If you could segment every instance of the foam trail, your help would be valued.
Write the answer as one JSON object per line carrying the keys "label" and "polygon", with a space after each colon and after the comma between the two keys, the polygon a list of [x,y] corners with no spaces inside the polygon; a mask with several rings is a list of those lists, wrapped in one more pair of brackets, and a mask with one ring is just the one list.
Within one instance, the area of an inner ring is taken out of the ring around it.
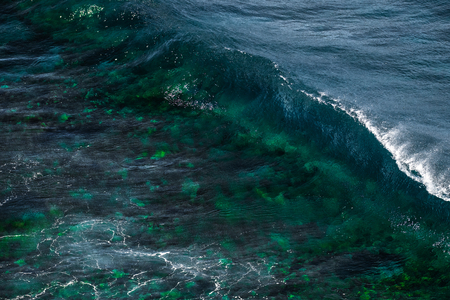
{"label": "foam trail", "polygon": [[450,187],[447,174],[440,174],[432,167],[432,162],[437,161],[435,154],[440,151],[437,147],[423,151],[414,151],[413,145],[401,138],[407,133],[407,129],[403,125],[398,125],[391,128],[385,128],[377,126],[374,123],[362,110],[348,107],[338,99],[333,98],[320,91],[318,97],[301,89],[301,92],[322,104],[330,105],[335,109],[343,111],[363,125],[374,134],[377,139],[392,155],[399,169],[409,177],[425,186],[426,190],[431,194],[440,198],[446,201],[450,201]]}

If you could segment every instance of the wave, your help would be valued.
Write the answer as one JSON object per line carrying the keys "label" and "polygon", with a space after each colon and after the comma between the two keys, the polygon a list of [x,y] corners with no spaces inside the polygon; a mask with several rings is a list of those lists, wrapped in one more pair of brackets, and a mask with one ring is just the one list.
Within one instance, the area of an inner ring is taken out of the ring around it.
{"label": "wave", "polygon": [[[265,57],[218,44],[215,34],[201,35],[187,24],[185,28],[180,28],[179,14],[173,17],[171,6],[154,2],[122,4],[99,1],[98,7],[86,2],[78,4],[73,1],[70,9],[56,1],[47,0],[48,6],[40,6],[30,15],[29,20],[39,20],[38,16],[53,19],[52,24],[34,22],[35,26],[51,35],[56,41],[74,43],[79,48],[76,55],[61,54],[62,59],[75,61],[77,54],[85,66],[94,66],[99,72],[113,74],[108,87],[98,86],[97,89],[118,91],[133,86],[135,94],[142,94],[144,99],[139,101],[124,92],[119,97],[122,106],[131,105],[156,98],[165,99],[173,104],[212,109],[218,106],[233,112],[236,118],[246,118],[289,130],[292,134],[301,136],[307,141],[320,145],[327,154],[344,160],[354,169],[390,186],[410,186],[410,182],[401,173],[424,185],[429,193],[449,201],[449,192],[444,186],[445,178],[438,178],[429,166],[431,158],[430,153],[412,153],[407,143],[401,141],[402,127],[382,128],[362,110],[347,106],[337,98],[332,97],[298,81],[291,80],[283,67]],[[162,85],[162,90],[155,91],[153,85]],[[97,28],[96,32],[89,28]]]}
{"label": "wave", "polygon": [[[206,46],[200,41],[195,48],[201,59],[194,59],[194,65],[198,66],[203,64],[209,72],[205,77],[211,76],[223,80],[219,93],[212,96],[219,106],[227,110],[235,110],[238,106],[241,113],[235,118],[250,118],[261,124],[268,123],[302,137],[307,141],[321,146],[326,155],[346,161],[349,167],[358,173],[384,183],[386,191],[391,188],[412,189],[414,194],[425,186],[430,194],[446,200],[445,192],[435,187],[432,173],[414,163],[426,164],[416,157],[414,161],[408,161],[409,154],[398,141],[399,129],[380,128],[364,111],[349,107],[337,99],[291,79],[287,73],[276,63],[266,58],[248,53],[242,50],[227,48],[223,50]],[[419,183],[414,185],[404,174]],[[205,80],[199,77],[199,81]]]}

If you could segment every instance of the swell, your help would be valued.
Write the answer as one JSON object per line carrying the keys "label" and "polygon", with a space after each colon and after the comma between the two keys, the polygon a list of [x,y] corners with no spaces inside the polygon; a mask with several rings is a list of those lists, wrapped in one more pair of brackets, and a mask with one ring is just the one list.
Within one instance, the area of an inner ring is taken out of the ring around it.
{"label": "swell", "polygon": [[[264,128],[265,124],[287,131],[303,140],[321,148],[325,155],[344,162],[349,168],[360,176],[378,182],[382,188],[381,192],[390,194],[402,191],[410,195],[419,206],[440,210],[446,206],[439,199],[447,200],[446,194],[439,189],[430,179],[431,175],[414,163],[409,163],[407,154],[397,140],[396,129],[382,130],[362,111],[347,107],[335,99],[301,83],[288,79],[286,74],[274,63],[263,57],[256,56],[237,50],[225,49],[225,51],[209,48],[211,52],[200,54],[202,58],[209,57],[208,66],[209,70],[215,70],[226,83],[222,88],[232,95],[224,98],[232,102],[221,101],[221,96],[215,98],[221,106],[231,108],[239,99],[246,98],[243,116],[261,124]],[[208,48],[200,42],[196,51],[201,52]],[[196,66],[202,64],[202,60],[195,62]]]}
{"label": "swell", "polygon": [[[423,184],[427,183],[405,169],[395,150],[362,113],[347,108],[320,92],[299,82],[294,82],[273,62],[265,58],[215,44],[213,39],[179,28],[177,21],[171,16],[172,10],[161,3],[147,2],[114,3],[99,0],[94,6],[90,3],[70,1],[64,4],[48,0],[36,4],[31,1],[21,2],[19,15],[38,32],[49,35],[65,49],[65,53],[60,53],[63,60],[89,68],[103,74],[96,84],[89,86],[97,98],[90,100],[101,102],[105,99],[121,107],[131,106],[144,107],[148,101],[166,101],[174,105],[226,110],[238,122],[252,122],[263,128],[273,128],[286,131],[305,142],[317,145],[327,156],[343,161],[356,173],[376,181],[387,194],[397,190],[407,191],[418,203],[439,202],[434,196],[443,196],[438,193],[428,194]],[[134,96],[126,93],[133,87]],[[156,84],[163,87],[157,90],[152,89]],[[67,69],[59,72],[66,73],[72,72]],[[164,73],[154,70],[169,70]],[[43,18],[52,22],[41,22]],[[87,99],[91,97],[88,91]]]}
{"label": "swell", "polygon": [[[437,196],[445,199],[441,194],[429,193],[430,189],[420,178],[407,170],[404,163],[396,153],[395,145],[389,144],[388,135],[383,133],[361,112],[344,106],[334,99],[312,88],[291,80],[275,63],[265,58],[229,48],[210,47],[205,41],[188,38],[184,39],[179,36],[176,40],[172,40],[167,48],[149,61],[147,68],[142,60],[130,63],[146,73],[155,68],[154,61],[170,53],[168,60],[178,57],[184,57],[183,66],[197,70],[191,73],[194,77],[191,85],[178,95],[186,103],[212,103],[214,107],[225,110],[238,122],[244,123],[249,120],[264,130],[286,131],[301,142],[309,143],[319,148],[327,157],[345,162],[348,168],[363,178],[373,180],[379,183],[383,193],[391,194],[401,191],[410,195],[419,206],[441,210],[442,206]],[[202,90],[207,92],[202,95]]]}

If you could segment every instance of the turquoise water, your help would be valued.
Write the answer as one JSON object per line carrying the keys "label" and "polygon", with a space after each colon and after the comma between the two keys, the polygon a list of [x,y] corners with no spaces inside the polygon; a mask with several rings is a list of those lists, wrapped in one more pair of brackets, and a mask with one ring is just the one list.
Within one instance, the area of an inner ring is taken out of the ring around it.
{"label": "turquoise water", "polygon": [[0,298],[8,299],[445,299],[449,293],[448,179],[446,101],[448,91],[447,16],[445,3],[385,2],[376,4],[354,1],[345,4],[331,1],[256,2],[202,1],[103,1],[9,0],[0,4],[0,214]]}

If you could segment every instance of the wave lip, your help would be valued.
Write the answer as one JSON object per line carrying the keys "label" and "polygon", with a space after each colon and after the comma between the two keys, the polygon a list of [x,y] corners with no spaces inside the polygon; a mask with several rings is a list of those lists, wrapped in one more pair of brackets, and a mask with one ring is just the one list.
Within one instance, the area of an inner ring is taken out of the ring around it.
{"label": "wave lip", "polygon": [[408,134],[408,129],[403,125],[398,125],[390,127],[386,126],[379,126],[362,110],[347,106],[338,99],[331,97],[322,91],[316,96],[301,89],[301,92],[320,103],[332,106],[334,109],[343,111],[370,131],[383,146],[392,156],[400,170],[410,178],[424,185],[426,189],[429,193],[446,201],[450,201],[450,186],[449,177],[447,173],[450,168],[440,172],[437,167],[439,159],[436,154],[443,151],[436,146],[419,151],[415,151],[415,146],[408,140],[403,137]]}

